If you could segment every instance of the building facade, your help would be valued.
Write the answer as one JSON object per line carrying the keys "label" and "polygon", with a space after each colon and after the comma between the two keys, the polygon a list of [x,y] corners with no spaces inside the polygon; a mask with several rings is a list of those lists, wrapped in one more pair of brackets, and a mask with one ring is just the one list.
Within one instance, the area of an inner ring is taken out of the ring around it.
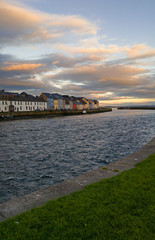
{"label": "building facade", "polygon": [[35,97],[31,95],[26,94],[26,95],[19,94],[15,94],[14,96],[13,92],[11,95],[9,92],[3,92],[5,91],[1,92],[0,93],[0,112],[19,112],[36,111],[42,111],[46,109],[47,109],[47,105],[46,101],[43,100],[37,97]]}
{"label": "building facade", "polygon": [[87,99],[83,97],[77,97],[65,95],[61,95],[57,93],[42,93],[39,97],[35,97],[32,95],[28,94],[25,92],[20,93],[6,92],[4,90],[0,90],[0,112],[22,112],[33,111],[54,110],[80,110],[93,109],[97,109],[99,108],[99,104],[98,100]]}

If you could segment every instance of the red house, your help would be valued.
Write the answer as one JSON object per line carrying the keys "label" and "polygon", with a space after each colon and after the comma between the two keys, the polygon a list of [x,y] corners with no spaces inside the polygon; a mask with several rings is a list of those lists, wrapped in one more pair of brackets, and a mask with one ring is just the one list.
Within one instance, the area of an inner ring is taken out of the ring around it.
{"label": "red house", "polygon": [[73,102],[73,110],[77,110],[77,103],[75,102]]}

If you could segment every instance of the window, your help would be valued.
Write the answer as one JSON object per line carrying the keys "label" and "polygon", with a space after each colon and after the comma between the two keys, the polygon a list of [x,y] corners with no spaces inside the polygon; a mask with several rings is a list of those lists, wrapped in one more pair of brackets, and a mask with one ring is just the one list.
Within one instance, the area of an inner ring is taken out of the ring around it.
{"label": "window", "polygon": [[4,101],[2,101],[2,105],[4,105]]}
{"label": "window", "polygon": [[20,109],[22,112],[22,107],[20,105]]}
{"label": "window", "polygon": [[7,101],[5,101],[5,105],[7,105]]}
{"label": "window", "polygon": [[10,101],[10,105],[12,105],[12,101]]}
{"label": "window", "polygon": [[15,104],[16,106],[16,101]]}
{"label": "window", "polygon": [[26,105],[26,110],[28,110],[28,107]]}
{"label": "window", "polygon": [[5,110],[7,110],[7,107],[5,107]]}
{"label": "window", "polygon": [[18,102],[18,106],[20,104],[19,100]]}

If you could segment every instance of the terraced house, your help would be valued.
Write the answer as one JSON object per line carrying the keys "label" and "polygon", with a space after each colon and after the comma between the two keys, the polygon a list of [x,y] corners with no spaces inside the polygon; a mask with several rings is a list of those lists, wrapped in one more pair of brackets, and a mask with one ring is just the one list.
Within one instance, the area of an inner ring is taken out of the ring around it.
{"label": "terraced house", "polygon": [[40,96],[40,98],[46,101],[47,103],[47,109],[50,110],[64,110],[65,108],[65,100],[63,96],[57,93],[42,93]]}
{"label": "terraced house", "polygon": [[99,107],[99,101],[98,100],[94,100],[94,109],[98,109]]}
{"label": "terraced house", "polygon": [[42,93],[40,96],[40,98],[47,102],[47,109],[50,110],[57,110],[58,108],[58,100],[53,94],[49,93]]}
{"label": "terraced house", "polygon": [[82,101],[84,105],[84,109],[90,109],[90,105],[88,100],[87,99],[83,97],[82,99],[81,97],[81,101]]}
{"label": "terraced house", "polygon": [[46,109],[47,108],[47,104],[46,101],[43,100],[38,97],[35,97],[24,92],[20,94],[11,92],[6,92],[3,90],[1,90],[0,93],[0,112],[19,112],[38,111],[42,111]]}
{"label": "terraced house", "polygon": [[22,112],[33,111],[54,110],[82,110],[93,109],[97,109],[99,108],[99,104],[98,100],[87,99],[83,97],[77,97],[65,95],[61,95],[57,93],[44,93],[44,92],[39,96],[41,97],[35,97],[32,95],[28,94],[25,92],[20,93],[8,92],[3,91],[5,90],[0,90],[0,112]]}
{"label": "terraced house", "polygon": [[67,95],[62,95],[65,101],[65,110],[73,110],[73,101],[71,97]]}

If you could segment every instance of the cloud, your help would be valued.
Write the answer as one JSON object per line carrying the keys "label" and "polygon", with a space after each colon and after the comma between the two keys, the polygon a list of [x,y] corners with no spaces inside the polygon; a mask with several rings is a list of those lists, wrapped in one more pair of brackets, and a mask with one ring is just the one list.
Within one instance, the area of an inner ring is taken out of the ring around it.
{"label": "cloud", "polygon": [[42,66],[42,64],[17,64],[15,65],[11,65],[0,68],[0,70],[7,71],[14,71],[19,70],[17,71],[33,70],[37,68]]}
{"label": "cloud", "polygon": [[[0,86],[7,89],[15,89],[26,90],[33,93],[45,91],[54,92],[54,91],[77,96],[85,96],[89,98],[97,98],[103,101],[124,101],[125,97],[129,101],[136,99],[153,99],[155,91],[154,78],[154,64],[155,50],[145,44],[138,44],[131,46],[122,46],[111,44],[103,44],[103,37],[106,37],[106,42],[111,40],[105,34],[99,35],[98,28],[95,23],[83,17],[76,15],[59,15],[46,13],[29,8],[24,5],[13,2],[14,1],[0,1],[0,45],[4,53],[8,51],[8,46],[15,47],[34,48],[30,50],[34,53],[35,58],[27,60],[23,57],[19,59],[17,56],[19,50],[12,55],[6,54],[0,54]],[[35,54],[39,55],[41,49],[46,50],[48,48],[49,55],[42,55],[36,58]]]}
{"label": "cloud", "polygon": [[129,57],[133,57],[144,54],[150,50],[150,48],[144,44],[136,44],[138,45],[134,45],[134,46],[129,48],[128,46],[126,49],[127,54]]}
{"label": "cloud", "polygon": [[154,105],[155,103],[155,99],[153,98],[139,98],[133,97],[135,98],[129,98],[125,96],[120,98],[115,98],[115,97],[111,99],[108,99],[100,100],[100,104],[104,106],[111,105],[109,106],[113,106],[117,105],[116,106],[120,105],[123,106],[123,105],[125,106],[136,105],[140,106],[138,105]]}
{"label": "cloud", "polygon": [[27,90],[33,94],[37,92],[38,93],[43,91],[56,92],[78,96],[85,96],[89,98],[96,98],[101,101],[115,101],[121,99],[123,100],[126,95],[126,99],[143,98],[148,99],[153,98],[155,90],[154,76],[150,69],[143,67],[134,67],[127,64],[106,64],[101,61],[96,61],[85,56],[77,57],[70,57],[60,54],[50,54],[42,56],[40,58],[33,60],[21,60],[9,55],[0,54],[0,60],[1,64],[0,73],[0,84],[2,88],[11,89]]}
{"label": "cloud", "polygon": [[153,49],[144,44],[139,44],[137,45],[136,45],[132,47],[129,48],[129,47],[126,48],[126,52],[130,60],[131,59],[142,59],[146,58],[155,57],[155,49]]}
{"label": "cloud", "polygon": [[54,27],[55,28],[59,28],[65,30],[63,31],[67,31],[69,30],[75,33],[86,34],[96,34],[96,28],[95,24],[93,24],[87,20],[78,16],[70,15],[72,16],[67,16],[63,15],[59,16],[58,15],[55,15],[51,16],[50,26]]}
{"label": "cloud", "polygon": [[96,25],[84,18],[79,16],[72,16],[74,15],[69,16],[52,14],[48,14],[43,12],[36,11],[25,6],[19,6],[7,3],[5,1],[1,1],[0,8],[0,42],[1,46],[5,46],[9,44],[12,45],[21,45],[27,43],[32,43],[36,44],[40,43],[44,43],[45,40],[51,42],[57,40],[61,41],[65,35],[68,37],[68,34],[77,34],[81,35],[92,34],[96,34],[96,29],[97,29]]}
{"label": "cloud", "polygon": [[86,84],[89,82],[91,83],[94,82],[98,82],[102,83],[103,87],[106,86],[106,87],[113,84],[115,86],[122,86],[136,85],[141,83],[139,75],[146,72],[147,71],[141,68],[135,68],[127,66],[123,66],[119,65],[115,66],[110,66],[102,64],[97,65],[93,64],[92,65],[80,66],[75,66],[74,68],[62,70],[60,73],[56,74],[50,75],[50,78],[55,79],[71,80],[74,82],[82,82]]}
{"label": "cloud", "polygon": [[60,50],[65,53],[74,55],[78,56],[79,55],[85,56],[89,56],[90,59],[94,59],[93,58],[100,61],[104,61],[104,60],[112,57],[114,53],[115,54],[121,52],[121,48],[115,45],[110,45],[104,46],[106,45],[100,44],[95,38],[96,43],[93,43],[92,38],[90,38],[90,42],[89,42],[88,38],[86,42],[80,41],[77,46],[70,45],[66,44],[56,44],[56,46],[55,46],[57,50]]}

